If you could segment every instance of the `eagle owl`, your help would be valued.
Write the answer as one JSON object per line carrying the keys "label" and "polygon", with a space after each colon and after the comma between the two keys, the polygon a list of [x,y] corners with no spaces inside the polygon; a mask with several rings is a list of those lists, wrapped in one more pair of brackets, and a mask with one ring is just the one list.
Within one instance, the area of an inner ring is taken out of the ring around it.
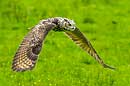
{"label": "eagle owl", "polygon": [[70,38],[78,45],[89,54],[104,67],[107,68],[114,69],[113,67],[109,66],[106,64],[104,62],[99,56],[95,50],[92,46],[89,40],[86,38],[85,37],[76,26],[73,20],[72,20],[65,18],[60,17],[56,17],[54,18],[50,18],[43,20],[41,20],[38,24],[34,26],[30,32],[26,35],[19,47],[14,57],[12,65],[12,70],[15,71],[19,72],[33,69],[34,68],[39,54],[42,48],[42,44],[45,38],[49,31],[53,30],[55,31],[59,31],[63,32],[68,35],[69,39]]}

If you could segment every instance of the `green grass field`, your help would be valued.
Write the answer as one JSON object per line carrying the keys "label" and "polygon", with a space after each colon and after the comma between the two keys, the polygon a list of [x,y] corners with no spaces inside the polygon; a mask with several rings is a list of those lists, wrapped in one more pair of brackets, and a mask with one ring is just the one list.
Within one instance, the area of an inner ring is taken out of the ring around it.
{"label": "green grass field", "polygon": [[[130,1],[128,0],[68,0],[19,0],[1,0],[0,3],[0,86],[129,86],[130,84],[130,25]],[[29,30],[29,28],[37,24],[39,20],[52,17],[56,17],[57,16],[65,17],[75,20],[76,24],[84,34],[89,39],[96,50],[106,63],[116,67],[116,71],[105,69],[95,61],[92,57],[87,54],[75,44],[67,37],[61,32],[57,32],[51,31],[48,35],[45,41],[44,46],[40,55],[38,61],[34,70],[20,73],[14,72],[11,69],[12,60],[15,53],[24,36],[26,35]]]}

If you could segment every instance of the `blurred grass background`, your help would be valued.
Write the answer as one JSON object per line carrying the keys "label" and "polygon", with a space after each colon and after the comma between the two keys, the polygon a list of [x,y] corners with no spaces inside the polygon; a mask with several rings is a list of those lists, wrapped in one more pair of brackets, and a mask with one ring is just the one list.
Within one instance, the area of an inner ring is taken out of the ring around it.
{"label": "blurred grass background", "polygon": [[[130,0],[64,0],[66,1],[60,0],[27,0],[0,0],[0,86],[60,86],[129,86],[130,82],[130,49],[129,51],[130,43],[129,39],[130,27]],[[20,73],[13,72],[11,69],[11,65],[13,57],[17,49],[23,38],[27,33],[29,28],[37,24],[39,20],[57,16],[66,17],[74,20],[80,29],[88,38],[101,57],[103,58],[105,62],[116,67],[118,69],[114,71],[107,69],[102,68],[97,62],[82,50],[78,47],[69,39],[62,33],[51,31],[47,37],[44,47],[41,52],[39,57],[38,62],[34,70]]]}

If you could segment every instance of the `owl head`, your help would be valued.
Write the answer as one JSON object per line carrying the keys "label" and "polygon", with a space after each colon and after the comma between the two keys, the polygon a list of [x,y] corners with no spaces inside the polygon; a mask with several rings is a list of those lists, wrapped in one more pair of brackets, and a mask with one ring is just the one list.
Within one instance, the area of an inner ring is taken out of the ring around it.
{"label": "owl head", "polygon": [[58,17],[58,21],[59,19],[58,23],[58,27],[53,30],[57,31],[74,31],[76,27],[75,22],[72,20],[66,18],[62,18]]}
{"label": "owl head", "polygon": [[65,17],[62,23],[63,28],[67,29],[65,30],[74,31],[75,30],[76,26],[74,21],[66,18]]}

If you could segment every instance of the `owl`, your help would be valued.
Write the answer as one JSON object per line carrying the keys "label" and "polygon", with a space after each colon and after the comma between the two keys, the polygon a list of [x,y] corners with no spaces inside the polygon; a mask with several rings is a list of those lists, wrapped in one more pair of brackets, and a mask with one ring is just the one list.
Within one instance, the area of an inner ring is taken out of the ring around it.
{"label": "owl", "polygon": [[32,70],[34,68],[38,58],[38,56],[42,48],[43,42],[47,35],[51,30],[65,32],[63,33],[67,34],[70,39],[71,39],[85,51],[90,55],[99,63],[105,68],[107,68],[114,69],[114,68],[104,63],[104,62],[97,53],[90,42],[76,26],[74,21],[67,18],[57,17],[53,17],[55,18],[50,18],[42,20],[30,30],[30,32],[25,36],[16,53],[13,60],[12,65],[12,70],[15,71],[20,72],[28,70]]}

